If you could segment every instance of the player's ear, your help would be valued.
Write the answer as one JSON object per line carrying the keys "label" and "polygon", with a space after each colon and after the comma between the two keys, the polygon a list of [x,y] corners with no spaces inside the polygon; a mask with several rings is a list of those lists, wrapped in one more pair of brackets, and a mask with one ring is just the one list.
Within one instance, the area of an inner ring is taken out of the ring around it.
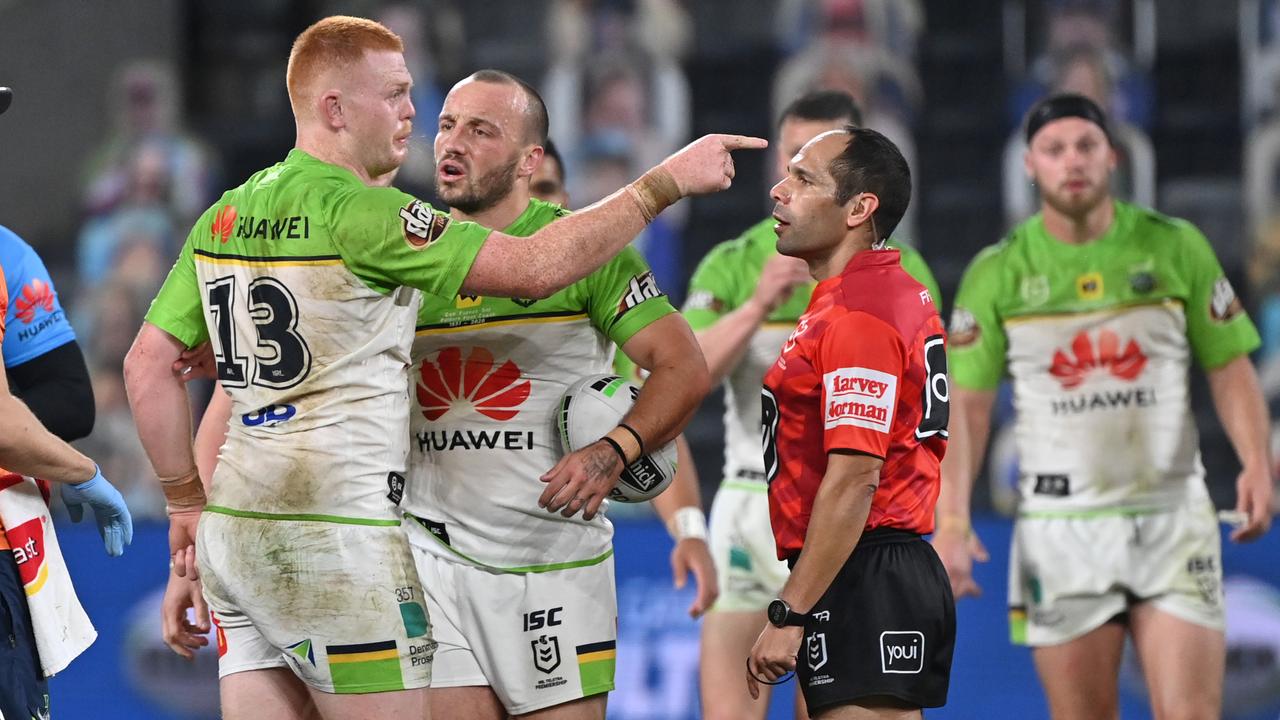
{"label": "player's ear", "polygon": [[1028,180],[1034,184],[1035,180],[1035,176],[1031,161],[1031,151],[1029,146],[1023,153],[1024,171]]}
{"label": "player's ear", "polygon": [[342,102],[342,93],[336,89],[329,89],[322,93],[317,100],[317,112],[319,117],[324,124],[332,129],[338,129],[346,127],[346,120],[344,116]]}
{"label": "player's ear", "polygon": [[544,154],[544,149],[540,144],[527,147],[517,168],[517,177],[531,177],[540,165],[543,160]]}

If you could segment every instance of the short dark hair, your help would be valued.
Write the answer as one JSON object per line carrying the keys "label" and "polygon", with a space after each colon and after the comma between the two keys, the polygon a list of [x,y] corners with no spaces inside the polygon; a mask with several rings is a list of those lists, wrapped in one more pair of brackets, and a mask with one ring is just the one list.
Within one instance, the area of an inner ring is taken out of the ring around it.
{"label": "short dark hair", "polygon": [[531,140],[537,144],[545,146],[549,131],[549,118],[545,103],[538,92],[529,84],[513,74],[498,69],[483,69],[473,73],[470,78],[479,82],[502,84],[513,84],[519,87],[527,97],[527,128]]}
{"label": "short dark hair", "polygon": [[861,126],[863,122],[861,110],[852,96],[846,92],[834,90],[816,90],[808,93],[792,101],[782,112],[778,120],[778,128],[789,119],[816,121],[826,121],[843,120],[855,126]]}
{"label": "short dark hair", "polygon": [[561,155],[557,147],[549,137],[543,144],[544,154],[544,159],[551,159],[555,161],[559,170],[560,180],[563,184],[567,181],[567,175],[564,163]]}
{"label": "short dark hair", "polygon": [[844,150],[830,162],[828,169],[836,185],[835,202],[842,206],[856,194],[862,192],[873,193],[879,200],[879,205],[872,218],[878,236],[873,239],[877,242],[888,238],[899,224],[909,204],[911,195],[911,178],[909,166],[896,145],[882,134],[874,130],[848,125],[842,130],[849,136]]}

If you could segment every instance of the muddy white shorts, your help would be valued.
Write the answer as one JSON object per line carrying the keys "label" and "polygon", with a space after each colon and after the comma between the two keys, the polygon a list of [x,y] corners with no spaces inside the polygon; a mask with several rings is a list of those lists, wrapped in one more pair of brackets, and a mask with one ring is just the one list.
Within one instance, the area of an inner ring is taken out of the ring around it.
{"label": "muddy white shorts", "polygon": [[434,646],[421,589],[403,531],[398,524],[370,525],[244,517],[206,510],[199,523],[197,555],[205,595],[215,624],[220,677],[249,670],[287,667],[311,687],[332,693],[369,693],[428,687]]}
{"label": "muddy white shorts", "polygon": [[709,548],[715,563],[721,593],[712,611],[763,611],[781,589],[790,574],[785,561],[778,560],[769,513],[767,487],[764,482],[728,481],[720,486],[713,501],[709,523]]}
{"label": "muddy white shorts", "polygon": [[1220,534],[1215,513],[1209,502],[1198,499],[1174,511],[1138,513],[1105,510],[1068,516],[1023,516],[1017,520],[1013,533],[1009,579],[1010,630],[1012,642],[1034,646],[1058,644],[1080,637],[1127,611],[1134,604],[1149,602],[1161,610],[1190,622],[1220,631],[1224,626]]}
{"label": "muddy white shorts", "polygon": [[[414,538],[413,554],[426,594],[433,638],[437,642],[431,687],[490,686],[509,714],[524,714],[614,689],[617,628],[617,608],[613,555],[593,564],[544,572],[510,573],[492,570],[435,555],[421,548],[420,542],[435,543],[434,538]],[[407,525],[410,534],[427,533],[420,528]]]}

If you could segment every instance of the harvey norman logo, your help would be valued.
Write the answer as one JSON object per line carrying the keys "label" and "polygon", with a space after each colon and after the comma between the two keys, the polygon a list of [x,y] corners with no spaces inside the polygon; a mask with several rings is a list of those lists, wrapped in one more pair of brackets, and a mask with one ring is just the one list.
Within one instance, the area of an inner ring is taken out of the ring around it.
{"label": "harvey norman logo", "polygon": [[866,428],[885,433],[889,432],[896,400],[897,376],[867,368],[855,367],[838,369],[823,375],[826,400],[825,428],[830,429],[842,425],[847,425]]}

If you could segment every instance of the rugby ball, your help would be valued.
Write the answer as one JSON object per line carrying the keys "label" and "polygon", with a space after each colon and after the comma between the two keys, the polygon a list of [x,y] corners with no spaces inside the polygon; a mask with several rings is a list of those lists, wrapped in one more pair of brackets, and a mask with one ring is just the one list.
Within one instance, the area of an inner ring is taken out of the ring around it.
{"label": "rugby ball", "polygon": [[[619,376],[611,374],[600,374],[585,377],[572,384],[565,392],[560,401],[557,419],[561,448],[567,454],[597,441],[619,423],[635,402],[640,388]],[[655,497],[668,487],[675,476],[677,455],[674,441],[638,459],[624,470],[619,481],[610,494],[610,499],[630,503],[647,501]]]}

